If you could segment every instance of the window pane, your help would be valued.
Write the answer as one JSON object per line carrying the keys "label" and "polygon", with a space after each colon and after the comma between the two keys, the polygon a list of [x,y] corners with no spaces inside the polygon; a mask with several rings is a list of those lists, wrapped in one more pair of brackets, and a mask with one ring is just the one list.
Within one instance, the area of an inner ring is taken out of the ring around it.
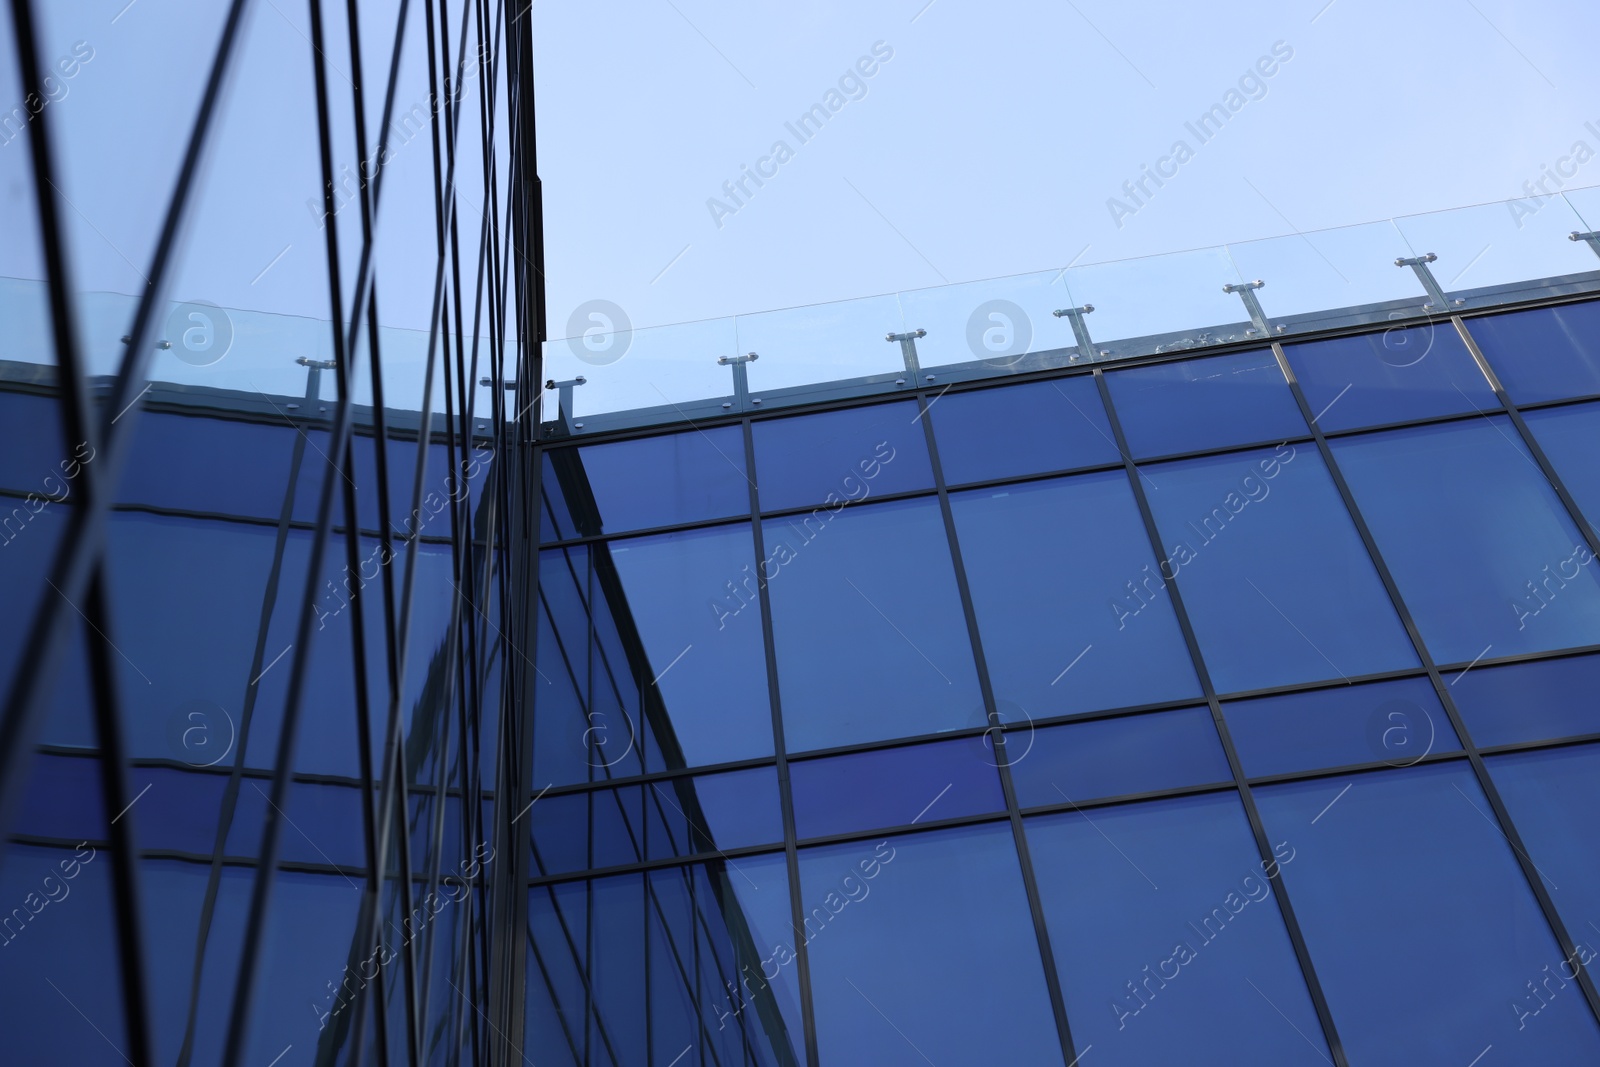
{"label": "window pane", "polygon": [[[1206,1049],[1205,1062],[1240,1064],[1324,1064],[1327,1053],[1321,1030],[1237,794],[1231,793],[1163,800],[1028,819],[1027,832],[1075,1044],[1103,1063],[1137,1065],[1196,1061],[1195,1049]],[[1280,857],[1293,856],[1293,847],[1284,841]]]}
{"label": "window pane", "polygon": [[1135,458],[1303,436],[1308,430],[1271,350],[1157,364],[1109,373],[1105,377],[1130,450]]}
{"label": "window pane", "polygon": [[[1450,763],[1258,788],[1255,794],[1271,839],[1288,841],[1297,853],[1282,875],[1350,1061],[1365,1064],[1469,1063],[1491,1044],[1513,1050],[1522,1062],[1577,1062],[1600,1057],[1600,1029],[1580,995],[1557,996],[1525,1027],[1507,1004],[1535,1003],[1525,984],[1564,958],[1467,764]],[[1416,967],[1425,959],[1428,979],[1419,982]]]}
{"label": "window pane", "polygon": [[1600,642],[1600,577],[1573,523],[1507,418],[1496,417],[1340,439],[1331,446],[1411,613],[1437,661],[1466,663],[1491,651],[1496,656],[1555,649]]}
{"label": "window pane", "polygon": [[[1600,745],[1585,745],[1489,757],[1486,764],[1534,865],[1548,878],[1547,889],[1571,937],[1589,949],[1579,962],[1592,958],[1597,936],[1592,923],[1600,913],[1600,835],[1594,813],[1600,806]],[[1570,981],[1572,968],[1552,959],[1549,966],[1557,981],[1541,991],[1575,999],[1582,995]],[[1538,1004],[1525,996],[1518,999],[1525,1009],[1543,1015]],[[1548,975],[1528,975],[1539,986]]]}
{"label": "window pane", "polygon": [[1120,458],[1092,376],[1074,376],[1050,381],[948,394],[940,398],[931,414],[946,482],[952,484],[1118,462]]}
{"label": "window pane", "polygon": [[1600,528],[1600,464],[1595,461],[1594,445],[1600,438],[1600,403],[1588,403],[1527,412],[1523,417],[1563,483],[1591,525]]}
{"label": "window pane", "polygon": [[1050,805],[1192,785],[1234,780],[1208,708],[1201,707],[1161,713],[1151,713],[1031,730],[1016,730],[1007,734],[1007,752],[1019,805],[1024,807]]}
{"label": "window pane", "polygon": [[749,513],[749,492],[742,432],[736,425],[714,429],[547,451],[542,489],[547,498],[545,540],[617,532]]}
{"label": "window pane", "polygon": [[1486,747],[1519,742],[1557,738],[1600,731],[1600,702],[1595,699],[1600,690],[1600,658],[1588,656],[1530,662],[1490,668],[1477,668],[1452,680],[1452,693],[1463,720],[1476,745]]}
{"label": "window pane", "polygon": [[754,549],[751,527],[742,524],[613,542],[595,549],[597,576],[604,576],[603,557],[610,554],[623,594],[610,603],[626,648],[629,616],[648,663],[648,673],[639,676],[645,692],[645,714],[668,767],[692,766],[772,754],[770,713],[761,615],[750,594]]}
{"label": "window pane", "polygon": [[[1011,1063],[1060,1063],[1060,1047],[1009,824],[1002,823],[800,850],[799,861],[819,1054],[822,1063],[913,1063],[930,1056],[949,1064],[992,1063],[1000,1040]],[[981,900],[983,922],[960,921]]]}
{"label": "window pane", "polygon": [[1428,678],[1409,678],[1386,683],[1298,692],[1222,705],[1230,734],[1246,775],[1253,777],[1378,761],[1408,767],[1430,753],[1458,751],[1460,744]]}
{"label": "window pane", "polygon": [[730,582],[751,591],[750,562],[754,557],[750,528],[742,524],[553,550],[541,553],[541,622],[537,649],[539,713],[535,718],[535,781],[560,784],[771,755],[771,717],[760,615],[751,592],[728,594]]}
{"label": "window pane", "polygon": [[795,761],[789,765],[797,834],[805,838],[1002,810],[1005,806],[994,755],[986,736],[851,754],[816,760]]}
{"label": "window pane", "polygon": [[542,1065],[668,1063],[687,1048],[710,1042],[709,1062],[788,1066],[805,1062],[785,860],[778,854],[617,876],[536,889],[530,892],[527,1014],[528,1058]]}
{"label": "window pane", "polygon": [[1488,382],[1449,321],[1286,346],[1285,352],[1320,428],[1330,431],[1479,410],[1495,410],[1500,407]]}
{"label": "window pane", "polygon": [[1008,720],[1045,717],[1199,696],[1199,685],[1124,472],[1110,471],[1057,480],[954,494],[951,502],[989,670],[1002,716]]}
{"label": "window pane", "polygon": [[1600,393],[1600,302],[1586,302],[1562,307],[1539,309],[1471,319],[1467,326],[1513,401],[1523,403]]}
{"label": "window pane", "polygon": [[753,429],[762,511],[842,501],[858,501],[870,496],[931,487],[933,480],[918,404],[901,402],[756,422]]}
{"label": "window pane", "polygon": [[[1282,445],[1275,451],[1255,451],[1154,466],[1144,472],[1155,485],[1148,497],[1169,554],[1162,571],[1175,574],[1217,691],[1226,692],[1358,675],[1418,665],[1414,653],[1355,528],[1317,452],[1308,446]],[[1131,595],[1122,598],[1129,613],[1141,603]]]}
{"label": "window pane", "polygon": [[786,738],[791,752],[987,725],[938,502],[926,498],[858,507],[844,507],[764,523],[767,560],[761,565],[769,583]]}

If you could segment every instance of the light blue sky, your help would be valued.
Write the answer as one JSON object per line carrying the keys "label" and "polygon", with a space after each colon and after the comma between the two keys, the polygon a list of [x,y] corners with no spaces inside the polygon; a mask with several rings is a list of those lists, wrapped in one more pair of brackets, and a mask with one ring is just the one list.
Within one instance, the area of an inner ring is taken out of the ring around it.
{"label": "light blue sky", "polygon": [[[636,327],[854,297],[1050,268],[1172,251],[1516,197],[1581,139],[1600,152],[1600,67],[1593,60],[1600,8],[1583,0],[1247,0],[1226,4],[1068,0],[1047,3],[893,0],[877,3],[717,4],[704,0],[631,0],[627,3],[538,0],[533,6],[539,88],[540,164],[545,189],[550,336],[561,337],[574,307],[597,297],[623,306]],[[785,129],[880,40],[894,54],[806,144]],[[1186,129],[1281,40],[1294,53],[1204,145]],[[795,155],[719,227],[706,203],[782,138]],[[1106,203],[1183,138],[1195,154],[1119,228]],[[1567,185],[1600,185],[1600,161],[1589,161]]]}

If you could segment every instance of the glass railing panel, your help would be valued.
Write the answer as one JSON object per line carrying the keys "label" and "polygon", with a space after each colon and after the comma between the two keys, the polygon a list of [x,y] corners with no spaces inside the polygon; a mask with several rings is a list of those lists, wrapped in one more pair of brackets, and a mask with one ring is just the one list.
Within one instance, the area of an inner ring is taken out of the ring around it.
{"label": "glass railing panel", "polygon": [[1407,254],[1403,237],[1388,221],[1233,244],[1226,247],[1236,270],[1235,282],[1263,281],[1265,285],[1256,294],[1269,320],[1413,297],[1421,292],[1412,273],[1395,267],[1394,259]]}
{"label": "glass railing panel", "polygon": [[1014,368],[1027,353],[1070,347],[1075,343],[1067,323],[1052,316],[1053,311],[1068,306],[1069,296],[1060,269],[903,292],[900,301],[907,329],[925,329],[928,334],[917,342],[920,365],[927,367],[980,361],[998,375]]}
{"label": "glass railing panel", "polygon": [[[590,331],[581,336],[549,341],[544,345],[544,379],[560,382],[583,377],[586,383],[573,391],[576,416],[672,405],[733,394],[731,370],[716,361],[739,352],[733,317],[635,329],[609,329],[605,316],[597,312]],[[553,394],[546,396],[542,417],[546,422],[555,420],[556,400]]]}
{"label": "glass railing panel", "polygon": [[1182,335],[1171,343],[1175,347],[1199,347],[1238,338],[1231,336],[1239,331],[1219,328],[1247,320],[1239,298],[1223,292],[1222,285],[1236,281],[1238,276],[1223,247],[1216,247],[1135,259],[1073,266],[1065,271],[1064,281],[1073,306],[1092,305],[1095,310],[1085,321],[1096,348],[1114,358],[1153,351],[1155,344],[1129,344],[1132,339],[1175,333]]}
{"label": "glass railing panel", "polygon": [[1600,263],[1583,243],[1570,241],[1567,235],[1580,226],[1582,220],[1564,199],[1554,196],[1536,199],[1528,198],[1397,218],[1394,223],[1409,243],[1407,255],[1422,256],[1433,252],[1438,258],[1429,266],[1445,293],[1547,278],[1596,270]]}
{"label": "glass railing panel", "polygon": [[[752,395],[758,397],[764,391],[897,371],[903,367],[899,345],[887,342],[886,334],[904,332],[906,327],[896,296],[887,295],[737,316],[735,321],[736,351],[741,355],[754,351],[759,358],[746,366]],[[733,392],[731,369],[719,366],[719,393]]]}

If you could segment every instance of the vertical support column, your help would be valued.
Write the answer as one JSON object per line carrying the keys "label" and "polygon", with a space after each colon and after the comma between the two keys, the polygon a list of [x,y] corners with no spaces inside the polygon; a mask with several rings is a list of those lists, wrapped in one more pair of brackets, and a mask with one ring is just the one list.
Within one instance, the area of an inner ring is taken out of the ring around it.
{"label": "vertical support column", "polygon": [[[756,352],[749,352],[742,356],[718,357],[717,365],[732,366],[734,386],[734,398],[733,404],[739,412],[748,411],[752,404],[759,405],[759,400],[752,401],[749,395],[747,364],[760,358]],[[724,403],[725,408],[730,405]]]}
{"label": "vertical support column", "polygon": [[1100,354],[1095,348],[1084,318],[1086,314],[1094,312],[1095,308],[1091,303],[1076,307],[1053,310],[1052,315],[1057,318],[1066,317],[1069,321],[1075,337],[1078,353],[1068,361],[1076,363],[1080,360],[1097,361]]}
{"label": "vertical support column", "polygon": [[919,338],[926,336],[926,330],[920,328],[913,331],[902,333],[889,332],[886,336],[887,342],[900,342],[905,369],[905,378],[896,380],[896,385],[905,385],[909,383],[914,388],[921,384],[922,373],[915,342]]}
{"label": "vertical support column", "polygon": [[1581,241],[1586,242],[1596,255],[1600,257],[1600,231],[1590,231],[1586,232],[1574,231],[1569,234],[1569,240],[1576,242]]}
{"label": "vertical support column", "polygon": [[558,392],[558,408],[553,430],[547,430],[547,434],[557,432],[564,436],[572,433],[574,429],[581,428],[581,424],[575,424],[573,417],[573,388],[586,384],[586,380],[582,375],[573,379],[564,381],[549,380],[545,381],[545,389]]}
{"label": "vertical support column", "polygon": [[1240,295],[1256,331],[1264,337],[1271,337],[1273,330],[1255,293],[1265,285],[1264,280],[1258,279],[1252,282],[1237,284],[1225,284],[1222,290],[1226,293]]}
{"label": "vertical support column", "polygon": [[[1431,252],[1417,257],[1402,257],[1395,260],[1395,265],[1399,267],[1410,267],[1415,273],[1430,298],[1430,303],[1423,306],[1423,310],[1449,311],[1453,305],[1437,281],[1428,265],[1437,260],[1437,255]],[[1455,300],[1454,305],[1464,304],[1465,300]]]}

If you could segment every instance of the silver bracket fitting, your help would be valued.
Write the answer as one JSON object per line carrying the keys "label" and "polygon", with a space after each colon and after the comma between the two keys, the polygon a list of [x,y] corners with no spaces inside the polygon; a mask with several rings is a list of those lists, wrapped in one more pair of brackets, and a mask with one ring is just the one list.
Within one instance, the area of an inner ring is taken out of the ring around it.
{"label": "silver bracket fitting", "polygon": [[1058,318],[1067,317],[1075,337],[1078,353],[1070,362],[1076,362],[1082,358],[1092,362],[1098,359],[1098,355],[1088,330],[1084,316],[1096,310],[1092,304],[1086,304],[1082,306],[1053,310],[1052,315]]}
{"label": "silver bracket fitting", "polygon": [[320,396],[320,379],[322,371],[334,369],[337,365],[335,361],[329,360],[315,360],[302,356],[295,359],[296,364],[309,368],[305,396],[306,401],[316,401]]}
{"label": "silver bracket fitting", "polygon": [[1241,297],[1256,331],[1266,337],[1272,336],[1272,328],[1266,317],[1255,292],[1264,286],[1264,281],[1258,279],[1252,282],[1236,284],[1225,284],[1222,289],[1226,293],[1236,293]]}
{"label": "silver bracket fitting", "polygon": [[1437,309],[1442,312],[1449,312],[1453,306],[1464,304],[1464,300],[1451,301],[1439,285],[1428,265],[1437,260],[1437,255],[1431,252],[1419,257],[1403,257],[1395,259],[1395,265],[1399,267],[1410,267],[1415,273],[1430,298],[1430,303],[1424,306],[1423,310]]}
{"label": "silver bracket fitting", "polygon": [[733,367],[734,394],[736,409],[740,411],[748,410],[751,405],[747,372],[747,364],[758,359],[758,353],[750,352],[742,356],[719,357],[717,361],[718,365]]}
{"label": "silver bracket fitting", "polygon": [[545,385],[546,390],[558,391],[558,408],[555,426],[563,433],[570,433],[579,426],[573,422],[573,388],[586,384],[586,380],[582,375],[570,380],[564,381],[546,380]]}
{"label": "silver bracket fitting", "polygon": [[903,333],[889,332],[885,339],[890,342],[899,342],[907,376],[913,388],[920,384],[921,370],[915,341],[919,338],[926,336],[926,330],[921,328]]}
{"label": "silver bracket fitting", "polygon": [[1569,234],[1569,240],[1576,242],[1581,240],[1587,242],[1590,247],[1600,257],[1600,231],[1579,232],[1575,231]]}

